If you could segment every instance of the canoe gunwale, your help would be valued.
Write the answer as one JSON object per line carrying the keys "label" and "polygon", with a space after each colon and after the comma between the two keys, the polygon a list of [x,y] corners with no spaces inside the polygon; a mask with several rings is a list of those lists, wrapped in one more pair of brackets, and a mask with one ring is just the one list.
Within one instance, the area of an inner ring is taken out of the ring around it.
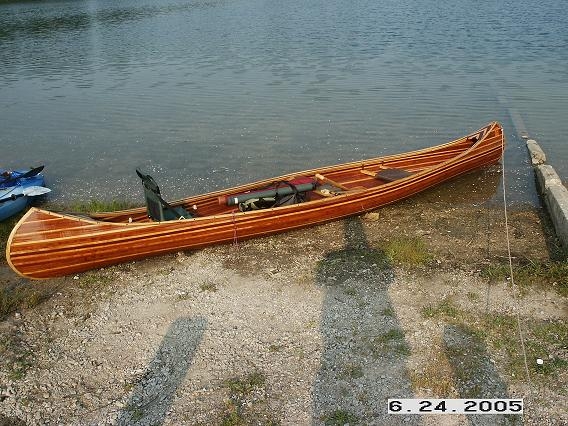
{"label": "canoe gunwale", "polygon": [[12,262],[10,254],[10,249],[12,245],[12,241],[20,227],[25,222],[28,217],[34,213],[33,211],[36,207],[32,207],[31,209],[26,212],[14,227],[8,237],[6,245],[6,257],[8,265],[19,275],[26,278],[30,278],[28,276],[20,272],[15,266]]}

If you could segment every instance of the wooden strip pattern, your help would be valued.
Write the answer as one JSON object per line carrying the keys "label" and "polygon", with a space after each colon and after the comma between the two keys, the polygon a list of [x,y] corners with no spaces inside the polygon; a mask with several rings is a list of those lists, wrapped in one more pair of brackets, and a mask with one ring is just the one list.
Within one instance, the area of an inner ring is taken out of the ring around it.
{"label": "wooden strip pattern", "polygon": [[[470,135],[453,142],[428,149],[306,171],[188,198],[172,203],[190,208],[195,203],[202,218],[156,223],[147,221],[144,207],[118,212],[93,215],[96,220],[55,213],[33,208],[17,224],[9,238],[6,252],[9,264],[18,273],[26,277],[38,279],[70,274],[117,263],[180,250],[195,249],[209,245],[232,241],[236,233],[239,240],[308,226],[362,213],[402,199],[461,174],[496,162],[501,158],[504,141],[503,131],[499,123],[492,123],[472,135],[484,135],[473,144]],[[357,187],[364,188],[358,191],[346,191],[339,196],[326,197],[314,196],[310,202],[250,212],[237,212],[235,207],[219,206],[217,200],[220,195],[228,195],[262,187],[276,180],[289,180],[297,175],[314,177],[318,172],[347,189]],[[376,171],[395,166],[415,173],[410,176],[387,184],[362,173],[361,170]]]}

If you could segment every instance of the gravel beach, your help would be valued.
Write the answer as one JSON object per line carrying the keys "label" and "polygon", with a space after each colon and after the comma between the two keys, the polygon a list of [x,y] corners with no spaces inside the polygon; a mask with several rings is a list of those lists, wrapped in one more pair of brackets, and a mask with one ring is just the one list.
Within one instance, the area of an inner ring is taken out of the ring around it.
{"label": "gravel beach", "polygon": [[[54,289],[48,300],[32,308],[16,310],[0,322],[0,425],[158,425],[283,425],[334,424],[415,425],[507,424],[552,425],[568,424],[566,321],[566,295],[558,291],[559,282],[533,282],[527,286],[512,285],[510,277],[491,273],[506,264],[507,253],[502,209],[468,203],[448,205],[436,191],[364,216],[276,236],[125,264],[58,280],[26,282],[3,270],[3,286],[48,286]],[[387,415],[388,398],[524,398],[524,415]],[[546,236],[546,218],[536,208],[511,211],[509,219],[512,253],[517,266],[524,260],[548,262],[554,241]],[[524,373],[516,316],[525,334],[530,380]],[[404,241],[416,243],[411,254],[422,258],[408,257],[400,247]],[[536,364],[536,354],[545,361],[546,372]]]}

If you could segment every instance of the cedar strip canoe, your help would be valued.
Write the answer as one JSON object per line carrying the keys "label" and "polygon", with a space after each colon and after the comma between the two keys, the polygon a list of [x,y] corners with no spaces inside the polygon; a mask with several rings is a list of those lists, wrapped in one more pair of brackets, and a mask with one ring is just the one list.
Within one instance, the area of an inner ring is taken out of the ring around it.
{"label": "cedar strip canoe", "polygon": [[[9,238],[6,251],[8,263],[19,274],[30,279],[41,279],[72,274],[119,263],[177,251],[200,248],[214,244],[231,242],[310,226],[363,213],[410,196],[461,174],[496,163],[501,159],[505,143],[503,129],[499,123],[494,122],[473,133],[448,143],[420,150],[304,171],[180,200],[170,203],[174,207],[182,207],[197,214],[193,218],[160,222],[150,220],[145,207],[113,212],[92,214],[85,217],[51,212],[36,208],[30,209],[14,228]],[[238,207],[222,202],[232,195],[261,190],[277,182],[308,177],[317,183],[316,189],[304,193],[305,202],[251,211],[240,211]]]}

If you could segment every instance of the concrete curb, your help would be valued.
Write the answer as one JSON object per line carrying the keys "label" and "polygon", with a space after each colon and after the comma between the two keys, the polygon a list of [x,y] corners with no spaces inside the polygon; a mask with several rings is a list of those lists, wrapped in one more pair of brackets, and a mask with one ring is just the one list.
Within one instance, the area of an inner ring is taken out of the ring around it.
{"label": "concrete curb", "polygon": [[538,144],[535,140],[527,140],[527,146],[535,172],[537,180],[537,186],[547,208],[555,229],[557,235],[563,247],[568,249],[568,190],[562,183],[560,178],[552,166],[545,164],[546,160],[546,156]]}
{"label": "concrete curb", "polygon": [[537,165],[546,163],[546,156],[544,152],[535,140],[530,139],[526,142],[531,158],[532,164]]}

